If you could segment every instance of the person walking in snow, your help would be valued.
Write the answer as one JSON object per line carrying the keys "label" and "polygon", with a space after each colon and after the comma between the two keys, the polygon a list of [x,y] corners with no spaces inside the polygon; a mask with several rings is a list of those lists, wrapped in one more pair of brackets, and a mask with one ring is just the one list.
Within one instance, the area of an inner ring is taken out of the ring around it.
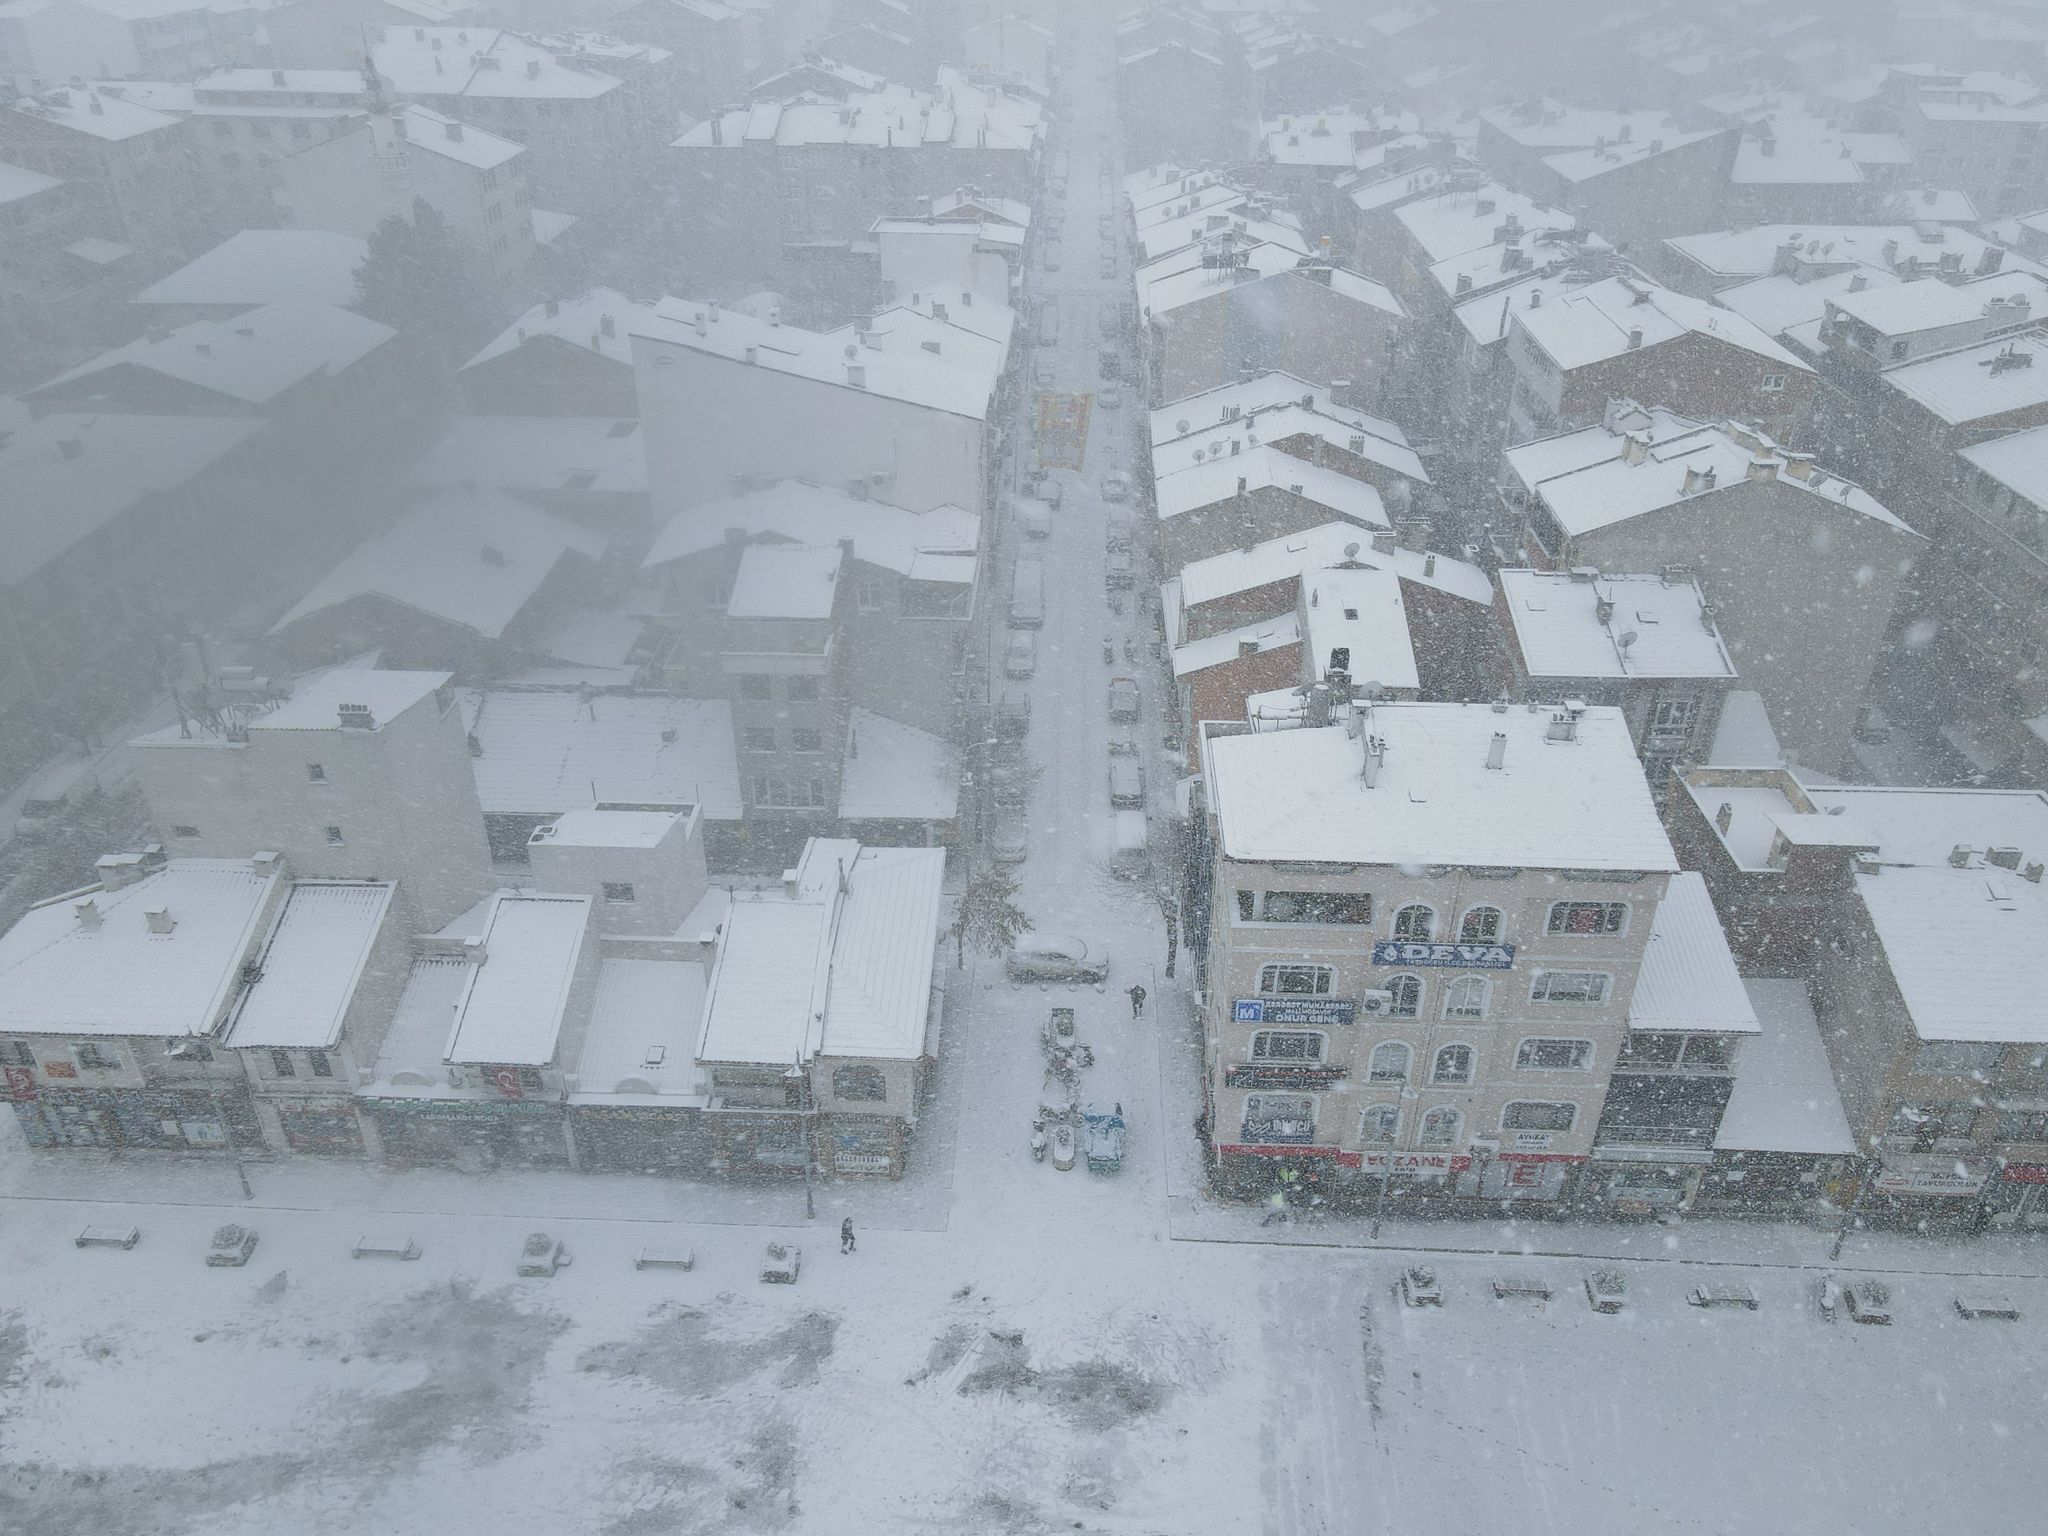
{"label": "person walking in snow", "polygon": [[1131,1000],[1134,1019],[1142,1016],[1142,1010],[1147,994],[1141,984],[1134,984],[1128,994]]}
{"label": "person walking in snow", "polygon": [[843,1219],[840,1230],[842,1249],[842,1254],[852,1253],[855,1249],[855,1238],[853,1225],[850,1216]]}

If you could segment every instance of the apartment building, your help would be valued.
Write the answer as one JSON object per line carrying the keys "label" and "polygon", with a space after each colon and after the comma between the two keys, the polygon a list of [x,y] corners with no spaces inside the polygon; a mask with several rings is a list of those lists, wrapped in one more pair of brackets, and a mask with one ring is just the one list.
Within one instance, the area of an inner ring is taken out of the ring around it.
{"label": "apartment building", "polygon": [[84,240],[69,249],[83,259],[105,265],[143,252],[145,266],[171,265],[164,257],[188,254],[204,236],[192,176],[192,134],[186,120],[90,86],[59,86],[0,105],[0,160],[67,182]]}
{"label": "apartment building", "polygon": [[1746,684],[1760,692],[1790,751],[1822,773],[1835,769],[1847,752],[1860,701],[1908,573],[1927,541],[1868,492],[1745,427],[1709,425],[1616,400],[1601,425],[1512,447],[1503,457],[1503,507],[1512,533],[1498,542],[1543,569],[1684,573],[1711,602],[1720,634]]}
{"label": "apartment building", "polygon": [[1660,902],[1676,866],[1619,710],[1418,703],[1356,705],[1339,724],[1275,730],[1212,726],[1204,743],[1206,791],[1216,853],[1207,958],[1206,1093],[1213,1164],[1221,1176],[1254,1183],[1281,1161],[1308,1160],[1336,1180],[1465,1198],[1557,1200],[1593,1150],[1610,1082],[1630,1039],[1629,1016]]}
{"label": "apartment building", "polygon": [[631,329],[651,317],[653,307],[614,289],[599,286],[571,298],[549,298],[527,310],[460,367],[457,377],[473,410],[481,414],[635,419],[640,414],[632,367]]}
{"label": "apartment building", "polygon": [[2048,711],[2048,630],[2048,425],[1997,437],[1959,450],[1959,470],[1947,493],[1940,538],[1933,544],[1926,583],[1943,615],[1943,642],[2017,715],[2030,719]]}

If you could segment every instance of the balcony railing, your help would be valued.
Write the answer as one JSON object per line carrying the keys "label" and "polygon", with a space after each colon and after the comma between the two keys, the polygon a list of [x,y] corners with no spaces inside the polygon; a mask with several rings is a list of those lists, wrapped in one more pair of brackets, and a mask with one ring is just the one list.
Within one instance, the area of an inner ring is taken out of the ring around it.
{"label": "balcony railing", "polygon": [[1596,1135],[1596,1151],[1610,1147],[1644,1147],[1699,1151],[1711,1151],[1718,1133],[1718,1127],[1677,1126],[1610,1125],[1602,1123]]}
{"label": "balcony railing", "polygon": [[1323,1063],[1258,1061],[1227,1065],[1225,1069],[1225,1086],[1231,1088],[1264,1089],[1284,1089],[1291,1088],[1313,1091],[1329,1088],[1349,1076],[1348,1067]]}
{"label": "balcony railing", "polygon": [[1309,1145],[1316,1139],[1313,1120],[1291,1119],[1247,1120],[1243,1123],[1243,1141],[1250,1145]]}

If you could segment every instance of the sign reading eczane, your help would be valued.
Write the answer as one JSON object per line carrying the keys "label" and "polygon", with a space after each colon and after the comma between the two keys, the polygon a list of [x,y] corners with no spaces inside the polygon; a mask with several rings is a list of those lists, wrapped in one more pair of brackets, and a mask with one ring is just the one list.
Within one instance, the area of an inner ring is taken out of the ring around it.
{"label": "sign reading eczane", "polygon": [[1354,999],[1325,997],[1276,997],[1270,998],[1235,999],[1233,1003],[1233,1022],[1241,1023],[1295,1025],[1349,1025],[1355,1022],[1357,1005]]}
{"label": "sign reading eczane", "polygon": [[1374,943],[1372,957],[1374,965],[1474,969],[1511,969],[1514,963],[1515,946],[1511,944],[1441,943],[1401,941],[1387,941]]}

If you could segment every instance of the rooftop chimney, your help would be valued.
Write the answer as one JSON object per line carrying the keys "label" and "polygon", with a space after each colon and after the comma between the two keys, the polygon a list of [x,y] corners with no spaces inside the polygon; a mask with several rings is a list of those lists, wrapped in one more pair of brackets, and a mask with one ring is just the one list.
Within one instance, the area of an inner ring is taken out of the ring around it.
{"label": "rooftop chimney", "polygon": [[176,925],[166,906],[160,905],[153,905],[142,909],[149,933],[155,935],[166,936],[172,933]]}
{"label": "rooftop chimney", "polygon": [[1627,350],[1634,350],[1639,349],[1643,341],[1643,331],[1639,328],[1631,328],[1627,334]]}
{"label": "rooftop chimney", "polygon": [[73,911],[80,929],[89,932],[97,931],[102,925],[103,917],[94,898],[88,897],[73,903]]}
{"label": "rooftop chimney", "polygon": [[1495,732],[1491,734],[1485,765],[1488,770],[1503,770],[1504,762],[1508,739],[1504,732]]}
{"label": "rooftop chimney", "polygon": [[463,125],[459,122],[451,119],[445,123],[445,135],[448,140],[458,142],[463,141],[464,135]]}
{"label": "rooftop chimney", "polygon": [[846,370],[848,387],[865,390],[865,366],[858,363],[848,363]]}
{"label": "rooftop chimney", "polygon": [[1714,818],[1714,823],[1718,832],[1726,836],[1732,824],[1733,810],[1732,803],[1724,801],[1720,803]]}

